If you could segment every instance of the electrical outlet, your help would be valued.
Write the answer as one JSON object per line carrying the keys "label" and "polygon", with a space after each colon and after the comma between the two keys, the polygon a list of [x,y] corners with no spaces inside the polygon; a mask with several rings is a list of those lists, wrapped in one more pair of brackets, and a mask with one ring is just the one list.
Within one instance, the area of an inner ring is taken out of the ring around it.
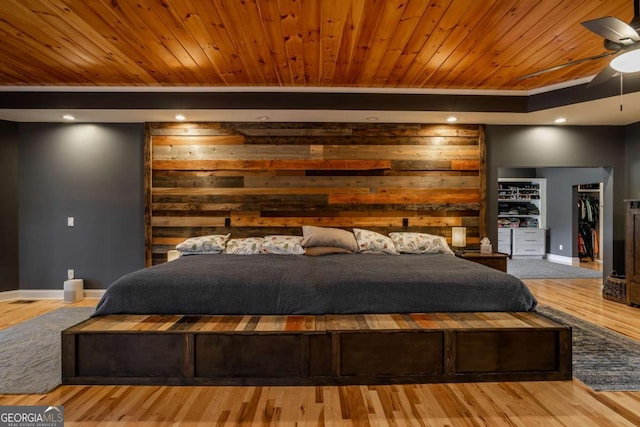
{"label": "electrical outlet", "polygon": [[559,250],[563,251],[561,250],[563,250],[563,246],[561,243],[559,246]]}
{"label": "electrical outlet", "polygon": [[68,217],[67,220],[67,226],[70,227],[74,227],[74,217]]}
{"label": "electrical outlet", "polygon": [[68,269],[67,275],[69,280],[74,278],[74,270],[72,269]]}

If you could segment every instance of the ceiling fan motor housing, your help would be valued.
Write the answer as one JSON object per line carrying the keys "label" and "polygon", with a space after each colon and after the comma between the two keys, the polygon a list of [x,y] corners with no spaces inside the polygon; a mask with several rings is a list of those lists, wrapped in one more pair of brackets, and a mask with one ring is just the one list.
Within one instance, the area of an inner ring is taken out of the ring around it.
{"label": "ceiling fan motor housing", "polygon": [[604,38],[603,45],[606,50],[613,51],[618,51],[624,48],[624,45],[618,43],[611,40],[605,39]]}

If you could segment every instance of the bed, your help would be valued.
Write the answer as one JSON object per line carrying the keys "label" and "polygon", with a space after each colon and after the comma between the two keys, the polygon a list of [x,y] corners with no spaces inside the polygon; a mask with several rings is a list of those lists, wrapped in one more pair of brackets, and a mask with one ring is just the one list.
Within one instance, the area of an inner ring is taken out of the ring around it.
{"label": "bed", "polygon": [[183,256],[174,261],[140,270],[124,276],[110,286],[98,305],[95,315],[124,314],[277,315],[444,312],[519,312],[535,310],[536,300],[525,285],[514,276],[447,254],[408,255],[336,254],[316,257],[281,255],[234,255],[218,254]]}
{"label": "bed", "polygon": [[[194,236],[231,235],[235,239],[275,236],[307,236],[308,226],[347,228],[349,240],[314,242],[319,247],[353,250],[355,234],[359,250],[391,250],[386,237],[402,233],[393,243],[399,253],[412,249],[409,236],[419,233],[441,237],[426,239],[431,250],[451,239],[453,226],[466,226],[467,245],[476,249],[486,233],[486,173],[484,128],[479,125],[456,125],[364,123],[157,123],[148,125],[145,140],[145,266],[158,265],[127,275],[110,286],[93,317],[63,332],[62,377],[64,384],[283,384],[298,385],[547,380],[571,379],[571,330],[534,312],[535,300],[519,280],[454,256],[337,254],[311,258],[305,255],[237,257],[214,255],[201,258],[186,256],[166,264],[167,252]],[[466,282],[455,284],[453,277],[466,278]],[[280,274],[266,278],[267,269]],[[398,248],[402,236],[407,246]]]}
{"label": "bed", "polygon": [[448,254],[413,255],[337,254],[318,257],[282,255],[216,255],[185,255],[176,260],[125,275],[109,287],[92,318],[63,332],[63,380],[64,384],[313,385],[368,384],[479,381],[571,380],[571,329],[535,313],[536,301],[522,281],[505,273]]}

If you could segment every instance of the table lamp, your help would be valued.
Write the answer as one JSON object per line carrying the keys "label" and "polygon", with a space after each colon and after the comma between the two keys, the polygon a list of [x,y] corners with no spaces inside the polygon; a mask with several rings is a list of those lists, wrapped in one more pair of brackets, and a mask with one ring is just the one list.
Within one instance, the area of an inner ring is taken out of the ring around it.
{"label": "table lamp", "polygon": [[454,247],[454,251],[458,255],[462,254],[463,250],[466,245],[466,227],[452,227],[452,246]]}

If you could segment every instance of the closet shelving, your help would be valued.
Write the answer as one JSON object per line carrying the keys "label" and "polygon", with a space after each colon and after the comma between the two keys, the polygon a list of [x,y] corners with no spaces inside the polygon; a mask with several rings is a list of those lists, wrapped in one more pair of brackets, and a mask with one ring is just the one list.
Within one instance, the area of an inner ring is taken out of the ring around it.
{"label": "closet shelving", "polygon": [[515,256],[544,256],[546,251],[546,179],[538,178],[500,178],[498,184],[498,251]]}
{"label": "closet shelving", "polygon": [[[545,213],[546,179],[522,179],[500,178],[498,186],[498,226],[501,228],[545,228]],[[511,218],[515,219],[512,221],[507,221]]]}

